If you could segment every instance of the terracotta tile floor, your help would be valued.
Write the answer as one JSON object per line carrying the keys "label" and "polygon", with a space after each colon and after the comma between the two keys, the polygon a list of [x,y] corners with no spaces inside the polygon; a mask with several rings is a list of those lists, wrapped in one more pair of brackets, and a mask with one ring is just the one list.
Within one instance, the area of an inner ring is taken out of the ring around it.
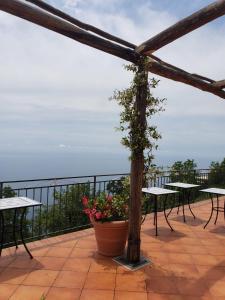
{"label": "terracotta tile floor", "polygon": [[168,300],[190,300],[207,299],[214,300],[225,299],[225,221],[222,213],[220,213],[217,224],[213,224],[214,219],[204,231],[203,226],[211,211],[210,201],[205,201],[192,206],[197,218],[193,220],[186,208],[187,218],[187,224],[183,223],[182,216],[176,214],[176,210],[169,216],[175,232],[170,231],[164,219],[163,213],[159,213],[158,225],[159,229],[159,236],[155,237],[152,215],[148,216],[142,227],[142,242],[141,246],[143,255],[151,259],[152,264],[135,272],[129,271],[116,264],[109,258],[103,257],[97,253],[93,229],[63,235],[27,244],[35,257],[31,261],[21,245],[16,253],[14,248],[5,249],[0,260],[0,300],[12,299],[19,300],[39,300],[43,294],[47,300],[73,300],[77,299],[86,300]]}

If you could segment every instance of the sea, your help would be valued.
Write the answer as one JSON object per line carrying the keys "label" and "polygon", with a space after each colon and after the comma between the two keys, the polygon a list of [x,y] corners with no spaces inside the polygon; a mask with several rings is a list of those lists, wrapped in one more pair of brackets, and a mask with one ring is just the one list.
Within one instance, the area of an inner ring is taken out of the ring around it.
{"label": "sea", "polygon": [[[128,152],[115,153],[105,152],[87,152],[75,153],[6,153],[0,154],[0,181],[22,180],[33,179],[51,178],[76,176],[95,175],[113,174],[130,173],[130,164]],[[158,154],[154,162],[156,165],[165,167],[165,169],[173,164],[177,160],[195,159],[195,160],[199,168],[208,168],[212,160],[216,160],[221,158],[207,157],[186,157],[181,155],[179,156],[167,156]]]}

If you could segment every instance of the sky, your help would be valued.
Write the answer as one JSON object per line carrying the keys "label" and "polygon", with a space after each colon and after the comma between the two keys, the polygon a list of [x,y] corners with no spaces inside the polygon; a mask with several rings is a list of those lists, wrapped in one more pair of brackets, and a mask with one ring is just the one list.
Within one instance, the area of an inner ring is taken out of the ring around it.
{"label": "sky", "polygon": [[[104,173],[129,171],[128,151],[120,144],[121,134],[114,129],[118,126],[120,108],[109,99],[115,89],[125,88],[131,80],[131,76],[123,67],[126,61],[89,47],[16,17],[0,11],[0,37],[1,43],[0,70],[0,134],[1,138],[0,151],[0,162],[1,166],[0,177],[10,179],[19,177],[83,175],[102,171]],[[224,133],[225,129],[225,101],[216,96],[168,79],[150,74],[160,80],[159,86],[153,95],[167,98],[165,111],[152,120],[162,135],[157,152],[155,152],[155,162],[159,165],[171,165],[175,160],[195,159],[199,167],[206,167],[214,160],[222,160],[225,155]],[[139,0],[48,0],[49,3],[82,21],[93,25],[138,45],[183,18],[211,2],[207,0],[190,1],[186,0]],[[197,73],[218,80],[224,79],[225,17],[221,17],[155,52],[159,58],[193,73]]]}

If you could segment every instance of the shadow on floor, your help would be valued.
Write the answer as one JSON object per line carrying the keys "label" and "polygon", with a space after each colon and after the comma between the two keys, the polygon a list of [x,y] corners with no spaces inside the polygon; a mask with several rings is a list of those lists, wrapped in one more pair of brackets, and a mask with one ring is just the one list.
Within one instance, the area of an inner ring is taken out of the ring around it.
{"label": "shadow on floor", "polygon": [[212,233],[214,233],[219,234],[225,236],[225,226],[220,226],[215,228],[209,231]]}
{"label": "shadow on floor", "polygon": [[177,231],[171,231],[170,228],[166,227],[162,227],[160,225],[158,228],[158,236],[155,235],[155,228],[143,229],[142,232],[145,233],[145,234],[162,241],[171,241],[179,239],[185,237],[186,235],[182,232],[175,230]]}
{"label": "shadow on floor", "polygon": [[30,257],[22,256],[15,256],[14,258],[11,256],[0,257],[0,261],[2,264],[7,263],[7,265],[2,270],[0,273],[0,284],[20,284],[21,282],[31,271],[37,269],[34,267],[38,264],[39,264],[39,268],[42,268],[42,265],[35,258],[31,260]]}
{"label": "shadow on floor", "polygon": [[[206,221],[202,219],[197,217],[193,218],[193,216],[186,215],[185,217],[186,221],[186,224],[192,226],[198,226],[203,225],[207,222]],[[176,217],[171,218],[171,220],[183,223],[184,222],[183,220],[183,216],[181,215],[177,215],[179,216],[174,216]]]}
{"label": "shadow on floor", "polygon": [[[187,274],[187,265],[183,264],[184,265],[180,264],[178,269],[171,269],[166,265],[162,265],[155,263],[145,268],[146,280],[146,284],[148,291],[160,294],[165,293],[182,295],[186,298],[195,299],[204,299],[201,297],[212,295],[218,296],[220,294],[221,298],[217,299],[225,299],[225,292],[223,289],[225,274],[225,260],[224,260],[214,266],[208,268],[202,265],[203,270],[200,272],[196,269],[191,272]],[[194,276],[189,276],[192,274]]]}

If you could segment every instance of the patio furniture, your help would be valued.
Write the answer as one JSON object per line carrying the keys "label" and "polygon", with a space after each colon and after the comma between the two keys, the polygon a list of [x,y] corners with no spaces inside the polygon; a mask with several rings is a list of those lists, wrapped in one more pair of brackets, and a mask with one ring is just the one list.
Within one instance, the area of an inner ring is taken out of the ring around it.
{"label": "patio furniture", "polygon": [[33,257],[26,245],[23,235],[24,217],[25,217],[27,208],[30,207],[39,206],[43,204],[41,203],[36,201],[28,198],[26,197],[14,197],[10,198],[4,198],[0,199],[0,208],[1,230],[0,251],[0,257],[3,247],[4,241],[5,227],[6,225],[4,219],[4,212],[7,211],[14,210],[13,227],[13,236],[16,247],[17,250],[18,246],[16,235],[17,230],[16,228],[17,214],[19,209],[22,209],[22,213],[19,222],[20,223],[19,227],[19,231],[21,239],[22,242],[25,248],[31,259],[33,258]]}
{"label": "patio furniture", "polygon": [[[209,218],[205,225],[204,226],[204,230],[210,221],[212,217],[214,211],[216,211],[216,217],[214,223],[215,224],[217,223],[218,215],[219,212],[223,212],[224,214],[224,219],[225,217],[225,198],[224,201],[224,206],[222,207],[219,206],[219,196],[225,196],[225,189],[217,188],[209,188],[201,190],[200,190],[201,192],[208,193],[210,195],[212,207],[211,209],[211,213]],[[214,201],[213,196],[215,195],[216,197],[216,206],[214,205]]]}
{"label": "patio furniture", "polygon": [[[186,222],[185,212],[184,207],[185,203],[185,199],[187,199],[188,206],[191,213],[194,218],[195,218],[195,216],[191,208],[190,203],[190,198],[191,192],[194,188],[199,187],[199,185],[186,183],[176,182],[174,183],[169,183],[165,184],[165,186],[174,188],[178,189],[181,193],[179,195],[179,200],[177,214],[179,214],[180,205],[182,204],[183,217],[183,221]],[[171,209],[168,215],[167,215],[168,217],[172,210],[172,209]]]}
{"label": "patio furniture", "polygon": [[[165,219],[167,223],[171,230],[172,231],[174,231],[168,220],[167,215],[165,211],[166,207],[166,201],[169,194],[174,194],[178,192],[176,191],[175,191],[167,189],[155,187],[151,187],[149,188],[142,188],[142,192],[146,193],[150,195],[150,197],[153,196],[154,206],[154,216],[155,234],[157,237],[158,233],[158,229],[157,225],[158,221],[157,221],[158,203],[158,199],[162,196],[166,196],[162,198],[163,200],[163,208]],[[147,211],[146,212],[147,214]]]}

